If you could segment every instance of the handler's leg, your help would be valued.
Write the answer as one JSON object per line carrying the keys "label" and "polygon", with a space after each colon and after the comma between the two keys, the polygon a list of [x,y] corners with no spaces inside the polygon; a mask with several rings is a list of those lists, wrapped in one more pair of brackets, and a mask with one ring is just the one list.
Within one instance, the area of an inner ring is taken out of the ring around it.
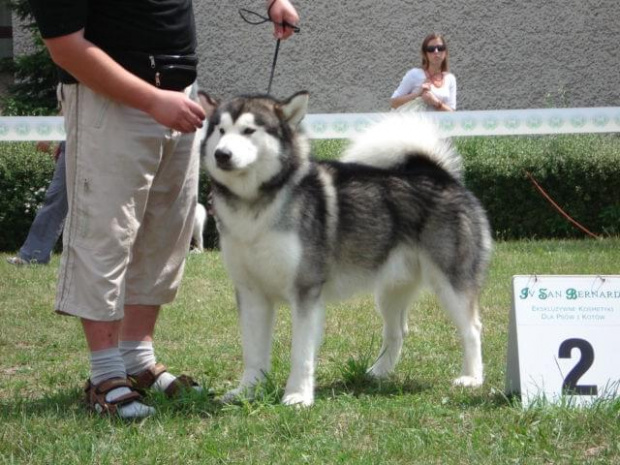
{"label": "handler's leg", "polygon": [[[127,378],[125,366],[118,347],[118,339],[121,326],[121,320],[113,321],[98,321],[81,319],[87,342],[90,350],[91,372],[89,383],[90,390],[96,389],[107,381]],[[117,412],[120,417],[130,419],[147,417],[155,413],[155,409],[136,400],[130,403],[119,405]],[[131,395],[132,391],[128,386],[121,386],[109,390],[105,395],[105,402],[113,403],[127,395]]]}
{"label": "handler's leg", "polygon": [[197,203],[199,162],[199,138],[194,134],[181,134],[174,131],[165,130],[159,143],[157,169],[148,190],[148,197],[141,212],[138,232],[132,247],[132,255],[127,271],[124,306],[125,318],[123,323],[120,346],[127,370],[135,386],[141,390],[154,388],[173,398],[187,388],[202,391],[196,382],[186,375],[175,376],[167,372],[166,367],[156,361],[153,343],[155,327],[161,306],[173,301],[178,291],[193,230],[195,208]]}
{"label": "handler's leg", "polygon": [[187,376],[177,377],[168,372],[163,365],[157,363],[154,348],[154,334],[156,322],[159,314],[160,307],[153,305],[126,305],[119,346],[122,357],[128,374],[134,381],[134,385],[140,389],[153,389],[174,396],[185,388],[190,387],[197,391],[203,390]]}

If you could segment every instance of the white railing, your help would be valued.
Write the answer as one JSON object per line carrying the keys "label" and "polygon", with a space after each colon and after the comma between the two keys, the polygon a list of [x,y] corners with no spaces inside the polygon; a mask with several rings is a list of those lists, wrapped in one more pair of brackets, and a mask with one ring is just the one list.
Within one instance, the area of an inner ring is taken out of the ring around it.
{"label": "white railing", "polygon": [[[546,109],[477,111],[431,112],[425,114],[436,120],[442,134],[447,137],[462,136],[524,135],[531,134],[588,133],[620,132],[620,107],[602,107],[596,108]],[[309,114],[304,121],[306,129],[311,138],[320,139],[349,138],[360,132],[371,123],[382,118],[384,113],[366,113],[364,114]]]}
{"label": "white railing", "polygon": [[[620,107],[589,108],[541,109],[443,112],[430,112],[426,114],[437,121],[441,132],[446,137],[545,134],[580,133],[620,133]],[[306,132],[311,139],[331,139],[350,138],[362,131],[370,124],[384,117],[385,113],[351,113],[335,114],[308,114],[303,123]],[[0,117],[0,141],[61,140],[65,138],[63,117]]]}

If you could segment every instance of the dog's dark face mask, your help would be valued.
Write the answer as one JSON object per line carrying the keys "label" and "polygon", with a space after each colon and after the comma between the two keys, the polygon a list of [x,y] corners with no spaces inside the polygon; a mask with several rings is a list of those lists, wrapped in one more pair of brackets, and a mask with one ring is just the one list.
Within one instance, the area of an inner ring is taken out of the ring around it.
{"label": "dog's dark face mask", "polygon": [[273,189],[290,176],[300,162],[295,155],[293,148],[296,138],[296,128],[307,112],[308,92],[301,92],[284,101],[279,101],[265,95],[237,97],[219,104],[206,93],[201,93],[201,101],[209,117],[205,151],[205,164],[213,180],[240,197],[250,198]]}

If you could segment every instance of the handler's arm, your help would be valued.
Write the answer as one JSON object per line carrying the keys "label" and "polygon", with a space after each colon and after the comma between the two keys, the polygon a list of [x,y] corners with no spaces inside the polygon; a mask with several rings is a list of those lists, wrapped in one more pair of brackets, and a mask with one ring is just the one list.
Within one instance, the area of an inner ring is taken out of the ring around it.
{"label": "handler's arm", "polygon": [[149,114],[159,123],[181,132],[192,132],[202,126],[202,121],[205,117],[203,109],[196,103],[186,97],[184,93],[159,89],[127,71],[101,49],[86,39],[83,29],[74,33],[44,40],[54,62],[72,75],[83,84],[97,92],[123,104],[143,111]]}

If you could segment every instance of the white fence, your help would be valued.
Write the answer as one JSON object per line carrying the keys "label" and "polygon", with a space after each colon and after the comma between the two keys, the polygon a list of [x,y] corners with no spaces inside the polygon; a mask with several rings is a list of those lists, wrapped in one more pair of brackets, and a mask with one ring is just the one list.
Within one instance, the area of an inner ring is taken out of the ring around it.
{"label": "white fence", "polygon": [[[596,108],[549,109],[479,111],[434,112],[426,113],[437,121],[441,132],[445,137],[462,136],[484,136],[542,134],[620,132],[620,107],[602,107]],[[382,113],[368,113],[366,114],[310,114],[305,119],[306,130],[313,139],[349,138],[361,131],[372,122],[382,118]]]}
{"label": "white fence", "polygon": [[[620,107],[600,107],[594,108],[543,109],[477,111],[435,112],[426,114],[436,120],[441,132],[445,137],[462,136],[483,136],[575,133],[620,133]],[[382,118],[385,113],[370,113],[350,114],[308,114],[303,123],[307,134],[314,139],[331,139],[350,138],[362,131],[370,124]],[[63,140],[65,135],[62,117],[0,117],[0,141],[57,140]]]}

